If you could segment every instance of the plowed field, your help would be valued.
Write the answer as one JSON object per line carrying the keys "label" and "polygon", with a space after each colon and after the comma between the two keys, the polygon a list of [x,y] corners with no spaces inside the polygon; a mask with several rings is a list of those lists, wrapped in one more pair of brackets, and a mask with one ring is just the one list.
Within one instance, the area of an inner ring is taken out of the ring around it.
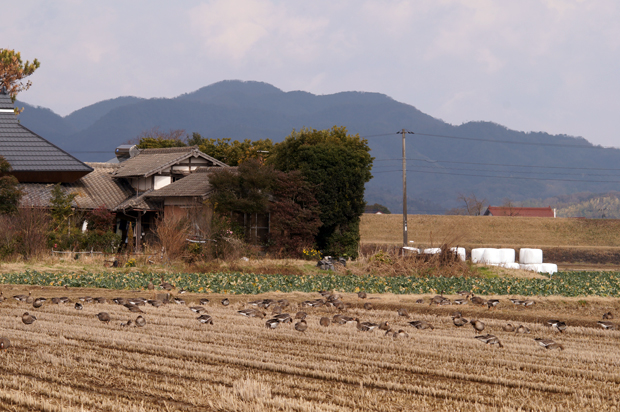
{"label": "plowed field", "polygon": [[[410,336],[393,340],[380,330],[361,332],[355,324],[319,326],[319,318],[339,313],[336,309],[300,307],[301,300],[321,298],[317,293],[301,293],[230,296],[231,306],[220,305],[221,295],[181,295],[186,304],[171,303],[162,307],[140,306],[148,323],[143,327],[124,327],[120,324],[138,316],[122,305],[85,303],[83,310],[76,310],[73,303],[53,304],[48,299],[40,309],[9,297],[32,290],[33,297],[69,296],[76,303],[79,296],[134,297],[152,298],[149,292],[19,286],[2,286],[6,300],[0,304],[0,336],[9,337],[13,345],[0,353],[0,409],[20,411],[73,411],[94,410],[117,411],[210,410],[233,411],[309,411],[502,410],[616,410],[620,409],[620,331],[598,329],[596,323],[604,312],[620,313],[619,300],[608,298],[537,298],[533,308],[516,307],[503,296],[497,311],[470,305],[429,307],[429,295],[374,295],[363,301],[354,294],[343,294],[343,301],[351,305],[344,313],[365,321],[387,321]],[[307,311],[308,329],[304,334],[295,330],[292,324],[280,324],[274,331],[265,328],[265,319],[241,317],[236,311],[249,307],[246,302],[266,297],[289,300],[292,304],[285,312]],[[483,333],[495,334],[505,347],[491,347],[473,338],[476,334],[471,326],[455,327],[449,314],[458,309],[467,318],[477,317],[487,325]],[[212,300],[204,307],[213,318],[214,325],[201,324],[189,307],[205,296]],[[552,339],[565,346],[565,350],[545,350],[534,341],[536,337]],[[531,334],[508,333],[501,329],[508,321],[530,327]],[[544,325],[546,319],[559,318],[567,322],[568,329],[562,334]],[[434,330],[418,330],[407,324],[412,320],[425,320],[434,325]],[[26,310],[39,319],[32,325],[23,324],[21,317]],[[98,321],[96,314],[105,311],[112,317],[109,324]],[[395,310],[401,307],[408,308],[411,318],[399,317]],[[361,308],[368,301],[375,307],[371,311]],[[424,297],[424,305],[414,302]]]}

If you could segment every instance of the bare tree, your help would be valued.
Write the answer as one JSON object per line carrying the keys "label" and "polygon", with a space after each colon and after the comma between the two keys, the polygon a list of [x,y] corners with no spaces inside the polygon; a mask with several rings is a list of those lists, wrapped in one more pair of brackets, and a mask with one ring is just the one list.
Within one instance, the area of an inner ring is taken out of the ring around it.
{"label": "bare tree", "polygon": [[463,214],[473,216],[477,216],[481,215],[484,211],[485,205],[488,203],[486,199],[478,199],[474,193],[468,196],[461,193],[456,199],[464,203]]}

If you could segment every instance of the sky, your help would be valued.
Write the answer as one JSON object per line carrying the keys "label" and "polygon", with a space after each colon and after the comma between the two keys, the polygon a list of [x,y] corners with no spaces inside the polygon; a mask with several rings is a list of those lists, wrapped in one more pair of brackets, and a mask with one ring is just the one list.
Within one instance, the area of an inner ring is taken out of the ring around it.
{"label": "sky", "polygon": [[469,121],[492,121],[520,131],[539,131],[583,137],[595,144],[620,148],[620,3],[616,0],[411,0],[332,0],[292,1],[288,0],[126,1],[36,0],[3,4],[3,22],[0,26],[0,48],[20,50],[23,60],[39,59],[41,67],[30,79],[34,85],[17,98],[30,104],[46,107],[63,116],[87,105],[118,96],[175,97],[219,81],[235,79],[267,82],[285,91],[301,90],[317,94],[330,94],[345,91],[377,92],[411,105],[432,116],[456,125]]}

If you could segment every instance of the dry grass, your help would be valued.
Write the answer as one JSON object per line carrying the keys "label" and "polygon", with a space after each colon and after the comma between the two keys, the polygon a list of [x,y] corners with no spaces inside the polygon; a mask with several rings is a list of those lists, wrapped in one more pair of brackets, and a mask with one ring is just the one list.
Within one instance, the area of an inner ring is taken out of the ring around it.
{"label": "dry grass", "polygon": [[[459,234],[459,245],[470,247],[534,247],[547,248],[551,247],[590,248],[620,248],[620,220],[612,219],[533,218],[513,217],[455,216],[428,215],[408,215],[408,238],[415,241],[416,247],[437,247],[446,239],[454,237],[455,232]],[[360,228],[362,243],[371,244],[402,244],[402,215],[385,215],[363,214]]]}
{"label": "dry grass", "polygon": [[[620,331],[602,331],[594,327],[604,311],[620,312],[618,299],[597,299],[543,298],[531,309],[515,309],[504,296],[496,312],[470,306],[459,307],[466,317],[484,320],[488,332],[499,336],[506,348],[491,348],[474,339],[473,328],[455,328],[448,315],[458,307],[433,307],[413,303],[421,296],[369,295],[375,309],[369,312],[360,308],[364,302],[351,293],[342,298],[353,306],[346,312],[365,321],[387,321],[409,333],[409,339],[393,340],[378,332],[358,332],[354,325],[320,327],[319,317],[335,313],[325,309],[307,309],[309,330],[304,334],[295,331],[291,325],[282,325],[276,330],[265,329],[264,320],[243,317],[235,313],[257,296],[230,296],[231,306],[224,307],[218,303],[221,296],[211,295],[212,303],[206,307],[214,319],[214,325],[201,325],[187,307],[203,295],[183,295],[188,305],[170,304],[161,308],[145,307],[146,328],[122,328],[120,322],[136,317],[123,306],[86,304],[81,312],[68,305],[46,304],[39,309],[10,299],[0,305],[0,336],[8,336],[15,346],[0,353],[0,404],[7,409],[18,411],[46,410],[53,411],[111,410],[146,411],[177,410],[263,411],[432,410],[619,410],[620,379],[616,373],[620,360],[618,345]],[[73,290],[3,285],[4,296],[32,291],[34,296],[149,296],[147,291]],[[398,307],[408,307],[413,319],[424,319],[436,325],[434,331],[417,331],[395,314]],[[533,337],[553,338],[567,347],[565,351],[547,351],[537,346]],[[318,298],[318,294],[273,294],[261,297],[289,298],[295,311],[301,300]],[[543,320],[559,317],[570,325],[563,335],[542,325]],[[507,321],[531,327],[531,336],[504,332],[501,328]],[[23,325],[20,315],[27,310],[39,318],[33,325]],[[109,311],[113,322],[104,325],[94,317],[99,311]]]}

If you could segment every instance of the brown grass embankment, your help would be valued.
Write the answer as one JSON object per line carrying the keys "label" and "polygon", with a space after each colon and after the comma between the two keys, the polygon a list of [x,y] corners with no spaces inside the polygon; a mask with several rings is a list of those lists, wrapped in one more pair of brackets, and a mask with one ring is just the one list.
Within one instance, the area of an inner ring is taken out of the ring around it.
{"label": "brown grass embankment", "polygon": [[[231,296],[231,306],[219,305],[220,295],[211,295],[212,303],[206,307],[214,319],[214,325],[201,325],[187,306],[205,295],[183,295],[186,305],[169,304],[160,308],[143,307],[148,324],[143,328],[121,327],[120,322],[136,317],[123,306],[111,304],[86,304],[80,312],[71,305],[55,305],[48,302],[40,309],[10,299],[0,305],[0,336],[8,336],[15,346],[0,353],[0,403],[11,410],[119,410],[140,411],[173,410],[269,411],[426,410],[610,410],[619,408],[620,378],[613,372],[620,359],[617,331],[604,331],[593,328],[603,312],[620,310],[616,299],[540,298],[532,309],[516,308],[504,298],[496,312],[469,306],[458,307],[466,317],[482,319],[487,325],[484,333],[496,334],[504,345],[503,349],[486,346],[477,340],[471,327],[456,328],[448,315],[455,307],[434,307],[414,303],[420,296],[372,295],[365,301],[346,293],[342,299],[352,305],[346,313],[365,321],[389,321],[393,328],[406,330],[410,338],[393,340],[380,331],[359,332],[354,325],[319,327],[319,318],[337,313],[326,308],[304,308],[308,313],[308,330],[301,334],[285,323],[270,331],[261,319],[240,317],[236,312],[257,296]],[[126,296],[148,295],[148,291],[118,291],[8,286],[3,286],[5,296],[32,291],[34,296]],[[302,300],[318,298],[319,294],[272,294],[260,298],[289,299],[294,314]],[[565,345],[565,351],[546,351],[535,343],[533,337],[551,338]],[[542,320],[559,317],[569,323],[566,333],[560,334],[542,325]],[[529,336],[501,331],[507,320],[524,324],[533,331]],[[436,328],[432,331],[418,331],[406,323],[412,319],[430,321]],[[20,318],[25,309],[39,317],[33,325],[24,325]],[[100,323],[94,315],[102,310],[111,313],[111,324]],[[412,318],[397,317],[396,308],[407,307]],[[375,310],[361,309],[364,302],[372,302]]]}

